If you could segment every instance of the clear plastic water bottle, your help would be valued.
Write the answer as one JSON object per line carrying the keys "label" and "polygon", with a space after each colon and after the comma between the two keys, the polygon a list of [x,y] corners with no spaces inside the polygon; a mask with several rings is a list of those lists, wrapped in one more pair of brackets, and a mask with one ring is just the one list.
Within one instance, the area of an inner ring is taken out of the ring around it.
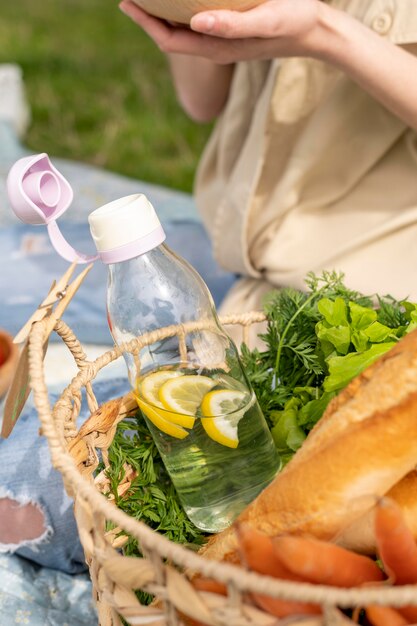
{"label": "clear plastic water bottle", "polygon": [[119,345],[154,330],[153,342],[143,347],[136,353],[125,353],[130,382],[140,408],[187,514],[197,527],[208,532],[216,532],[228,526],[245,506],[272,480],[280,466],[280,461],[267,425],[240,362],[236,347],[220,325],[212,298],[203,280],[193,268],[164,244],[165,235],[154,209],[144,195],[136,195],[123,198],[99,208],[89,216],[90,228],[100,256],[109,269],[107,304],[109,326],[115,343]]}

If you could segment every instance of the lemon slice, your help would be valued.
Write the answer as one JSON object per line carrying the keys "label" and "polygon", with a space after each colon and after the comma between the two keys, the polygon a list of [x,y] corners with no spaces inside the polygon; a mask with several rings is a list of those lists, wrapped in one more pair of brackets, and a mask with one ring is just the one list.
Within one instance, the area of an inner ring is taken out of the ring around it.
{"label": "lemon slice", "polygon": [[141,410],[146,417],[160,430],[166,434],[178,439],[183,439],[189,435],[189,432],[179,425],[167,420],[161,415],[162,411],[159,411],[142,400],[141,397],[135,394],[136,399]]}
{"label": "lemon slice", "polygon": [[247,394],[241,391],[226,389],[209,391],[204,397],[201,404],[202,424],[209,437],[222,445],[232,448],[237,448],[239,443],[238,434],[238,424],[245,412],[246,406],[242,409]]}
{"label": "lemon slice", "polygon": [[185,375],[180,377],[171,379],[162,384],[159,390],[159,399],[163,405],[167,410],[182,414],[184,416],[193,416],[193,420],[205,394],[218,382],[204,375]]}
{"label": "lemon slice", "polygon": [[147,375],[140,380],[138,384],[138,393],[149,403],[160,408],[165,408],[159,399],[159,390],[162,384],[168,380],[183,375],[182,372],[174,370],[159,370]]}
{"label": "lemon slice", "polygon": [[[168,411],[159,399],[159,390],[164,383],[171,379],[183,376],[183,373],[175,370],[160,370],[145,376],[138,384],[138,393],[147,403],[151,404],[152,413],[155,418],[155,414],[159,415],[159,420],[167,421],[185,428],[193,428],[196,417]],[[155,423],[155,421],[147,414],[148,418]]]}

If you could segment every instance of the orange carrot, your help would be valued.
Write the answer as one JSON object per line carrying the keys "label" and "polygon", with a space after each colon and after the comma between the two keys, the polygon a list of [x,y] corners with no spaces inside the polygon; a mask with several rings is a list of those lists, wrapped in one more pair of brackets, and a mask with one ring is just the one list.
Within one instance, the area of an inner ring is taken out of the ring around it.
{"label": "orange carrot", "polygon": [[402,511],[395,501],[387,497],[379,499],[375,509],[375,534],[377,549],[386,571],[395,584],[409,584],[417,582],[417,546],[412,533],[406,524]]}
{"label": "orange carrot", "polygon": [[[217,580],[201,577],[195,577],[192,581],[194,588],[200,591],[204,591],[219,594],[225,596],[227,595],[227,589],[226,585],[216,581]],[[187,626],[208,626],[203,622],[201,622],[181,612],[179,612],[182,622]]]}
{"label": "orange carrot", "polygon": [[293,574],[283,565],[281,560],[274,554],[273,540],[268,536],[260,532],[245,524],[236,525],[242,561],[248,568],[262,574],[278,578],[301,581],[303,579]]}
{"label": "orange carrot", "polygon": [[416,624],[417,624],[417,606],[410,606],[412,605],[403,607],[397,609],[400,614],[405,618],[407,619],[409,623]]}
{"label": "orange carrot", "polygon": [[178,614],[181,619],[182,623],[183,623],[187,626],[206,626],[208,625],[203,622],[201,622],[179,611]]}
{"label": "orange carrot", "polygon": [[366,617],[372,626],[406,626],[411,623],[396,610],[389,607],[373,605],[366,607]]}
{"label": "orange carrot", "polygon": [[322,613],[320,605],[318,605],[278,599],[267,596],[262,594],[252,593],[252,597],[257,606],[266,612],[277,617],[281,618],[293,615],[314,615]]}
{"label": "orange carrot", "polygon": [[206,624],[188,616],[180,612],[178,613],[183,623],[187,626],[207,626]]}
{"label": "orange carrot", "polygon": [[371,558],[360,555],[325,541],[303,537],[284,535],[273,539],[274,550],[276,555],[282,562],[284,566],[294,574],[311,583],[328,584],[338,587],[350,587],[357,586],[370,582],[379,582],[383,580],[384,576],[380,568]]}
{"label": "orange carrot", "polygon": [[227,589],[226,585],[215,580],[201,577],[193,579],[192,584],[197,590],[210,592],[215,593],[226,596],[227,594]]}
{"label": "orange carrot", "polygon": [[[302,579],[288,571],[282,564],[274,553],[273,544],[271,538],[245,525],[238,525],[237,530],[239,541],[241,555],[244,563],[248,568],[258,573],[283,579],[295,581],[300,581]],[[262,609],[277,617],[284,617],[295,614],[317,614],[321,613],[321,607],[317,605],[271,598],[263,594],[251,593],[252,597],[255,603]]]}

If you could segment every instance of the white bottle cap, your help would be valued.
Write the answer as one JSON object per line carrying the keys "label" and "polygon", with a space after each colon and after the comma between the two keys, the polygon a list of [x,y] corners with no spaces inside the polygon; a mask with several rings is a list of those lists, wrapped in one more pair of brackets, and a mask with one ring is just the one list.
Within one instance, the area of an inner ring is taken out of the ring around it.
{"label": "white bottle cap", "polygon": [[165,240],[165,234],[153,206],[143,194],[135,194],[118,199],[95,210],[88,217],[91,233],[102,261],[107,264],[121,262],[141,255],[159,245]]}

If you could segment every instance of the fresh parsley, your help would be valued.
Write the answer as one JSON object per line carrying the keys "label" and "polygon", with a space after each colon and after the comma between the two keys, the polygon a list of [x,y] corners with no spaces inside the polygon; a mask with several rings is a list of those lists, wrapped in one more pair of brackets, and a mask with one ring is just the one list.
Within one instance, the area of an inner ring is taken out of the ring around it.
{"label": "fresh parsley", "polygon": [[[172,483],[162,462],[161,458],[139,409],[136,415],[119,423],[115,436],[109,451],[109,466],[106,471],[110,484],[110,493],[114,498],[115,504],[130,516],[145,523],[171,540],[198,548],[204,540],[204,534],[195,527],[185,514]],[[137,475],[132,482],[129,490],[120,496],[118,492],[118,487],[125,477],[125,466],[126,462],[136,471]],[[125,555],[136,555],[141,553],[136,541],[131,537],[123,550]],[[99,470],[104,468],[100,465]]]}

